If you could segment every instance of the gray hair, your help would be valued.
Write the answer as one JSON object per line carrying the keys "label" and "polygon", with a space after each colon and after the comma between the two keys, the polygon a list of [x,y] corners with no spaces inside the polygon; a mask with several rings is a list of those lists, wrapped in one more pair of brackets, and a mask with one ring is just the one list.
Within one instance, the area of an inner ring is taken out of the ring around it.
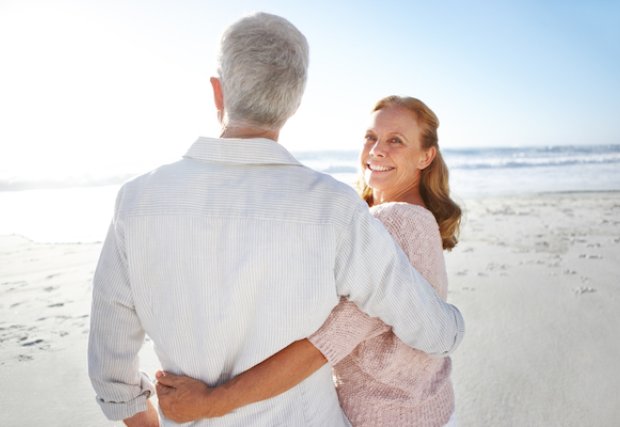
{"label": "gray hair", "polygon": [[285,18],[265,13],[257,13],[237,21],[225,31],[220,42],[219,65],[218,71],[221,80],[224,97],[224,107],[230,124],[240,124],[256,126],[261,128],[280,129],[299,107],[306,83],[309,58],[309,48],[305,36]]}

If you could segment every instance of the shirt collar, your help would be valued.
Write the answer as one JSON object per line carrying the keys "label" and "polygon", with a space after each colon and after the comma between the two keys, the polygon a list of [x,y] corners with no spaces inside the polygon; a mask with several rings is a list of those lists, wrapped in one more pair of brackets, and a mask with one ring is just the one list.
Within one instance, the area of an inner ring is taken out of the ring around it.
{"label": "shirt collar", "polygon": [[247,164],[287,164],[300,165],[300,163],[281,145],[275,141],[263,138],[249,139],[227,139],[200,137],[189,149],[184,157],[210,161]]}

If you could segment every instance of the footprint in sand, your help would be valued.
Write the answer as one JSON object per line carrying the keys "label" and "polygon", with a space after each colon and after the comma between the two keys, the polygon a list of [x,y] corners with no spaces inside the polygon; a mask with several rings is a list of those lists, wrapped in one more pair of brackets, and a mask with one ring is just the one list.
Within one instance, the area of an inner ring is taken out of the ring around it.
{"label": "footprint in sand", "polygon": [[501,270],[504,271],[508,269],[510,265],[506,264],[500,264],[494,263],[490,263],[488,264],[487,265],[487,270],[493,271],[497,270]]}
{"label": "footprint in sand", "polygon": [[579,296],[587,293],[595,293],[596,291],[596,289],[591,287],[585,286],[583,286],[576,289],[574,289],[574,293]]}
{"label": "footprint in sand", "polygon": [[12,287],[8,288],[7,291],[12,291],[14,290],[28,285],[28,282],[24,281],[15,281],[11,282],[4,282],[3,281],[2,286],[11,286],[12,284]]}
{"label": "footprint in sand", "polygon": [[48,305],[49,308],[61,307],[64,306],[64,303],[60,302],[62,303],[56,303]]}
{"label": "footprint in sand", "polygon": [[36,340],[29,341],[22,344],[21,343],[22,347],[27,347],[36,345],[41,343],[45,341],[42,339],[34,339]]}
{"label": "footprint in sand", "polygon": [[72,325],[73,326],[78,328],[87,325],[88,321],[86,319],[82,318],[74,318]]}
{"label": "footprint in sand", "polygon": [[572,209],[563,209],[562,211],[565,215],[569,217],[573,217],[574,215],[574,213]]}

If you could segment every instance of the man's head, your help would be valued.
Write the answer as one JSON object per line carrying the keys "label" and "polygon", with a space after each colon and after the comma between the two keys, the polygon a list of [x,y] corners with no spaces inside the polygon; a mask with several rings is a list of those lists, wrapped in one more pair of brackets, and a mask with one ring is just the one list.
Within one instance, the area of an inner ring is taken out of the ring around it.
{"label": "man's head", "polygon": [[305,86],[309,59],[309,49],[305,37],[289,22],[283,18],[265,13],[258,13],[239,20],[228,28],[223,34],[220,45],[218,69],[223,99],[224,124],[228,126],[240,126],[279,130],[299,107]]}

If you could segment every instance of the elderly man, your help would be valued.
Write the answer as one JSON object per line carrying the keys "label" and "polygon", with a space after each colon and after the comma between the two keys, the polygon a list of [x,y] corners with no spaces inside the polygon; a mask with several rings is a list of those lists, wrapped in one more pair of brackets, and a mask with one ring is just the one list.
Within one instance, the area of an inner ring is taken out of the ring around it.
{"label": "elderly man", "polygon": [[[89,373],[100,404],[108,419],[124,419],[127,425],[159,426],[158,415],[147,398],[154,393],[152,383],[139,372],[137,355],[146,334],[150,335],[163,370],[196,378],[210,385],[221,384],[319,328],[341,296],[346,296],[369,314],[383,319],[404,342],[431,354],[444,355],[456,348],[463,334],[462,317],[456,308],[443,302],[415,270],[379,222],[370,217],[368,209],[351,188],[300,164],[277,142],[280,129],[299,106],[307,77],[308,47],[305,38],[292,24],[280,17],[261,13],[239,20],[224,33],[221,43],[219,78],[211,78],[215,103],[222,126],[221,138],[199,138],[182,159],[126,183],[119,192],[115,213],[95,275],[89,348]],[[295,387],[272,399],[244,407],[224,417],[196,421],[195,426],[293,425],[342,426],[349,425],[339,406],[328,364]],[[176,425],[163,417],[164,425]]]}

